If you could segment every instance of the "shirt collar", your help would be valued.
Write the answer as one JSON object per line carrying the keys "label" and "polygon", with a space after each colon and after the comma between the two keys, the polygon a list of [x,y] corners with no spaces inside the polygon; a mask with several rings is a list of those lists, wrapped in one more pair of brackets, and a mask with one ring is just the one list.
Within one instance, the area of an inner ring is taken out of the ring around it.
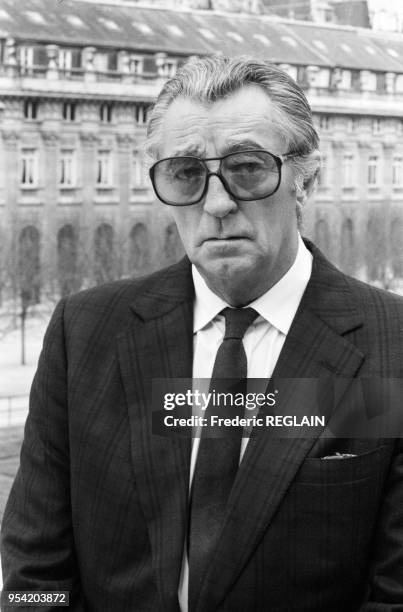
{"label": "shirt collar", "polygon": [[[312,267],[312,255],[304,244],[300,235],[298,235],[298,248],[296,257],[293,264],[282,278],[272,287],[268,291],[248,305],[256,310],[260,316],[285,335],[287,334],[311,275]],[[194,323],[193,329],[195,333],[200,330],[213,320],[223,309],[229,306],[223,299],[211,291],[194,265],[192,265],[192,273],[195,290]]]}

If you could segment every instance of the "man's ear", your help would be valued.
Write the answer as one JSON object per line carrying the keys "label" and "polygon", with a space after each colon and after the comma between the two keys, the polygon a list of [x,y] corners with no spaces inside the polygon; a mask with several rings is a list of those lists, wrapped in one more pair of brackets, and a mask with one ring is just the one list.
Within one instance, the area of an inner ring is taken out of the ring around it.
{"label": "man's ear", "polygon": [[306,179],[305,177],[298,186],[296,195],[298,203],[302,206],[304,205],[306,200],[311,194],[316,184],[320,171],[321,155],[318,150],[312,152],[308,163],[309,175]]}

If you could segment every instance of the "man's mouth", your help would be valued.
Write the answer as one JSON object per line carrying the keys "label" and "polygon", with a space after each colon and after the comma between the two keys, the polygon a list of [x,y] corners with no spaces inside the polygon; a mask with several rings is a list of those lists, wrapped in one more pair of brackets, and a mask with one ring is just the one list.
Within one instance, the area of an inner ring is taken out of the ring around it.
{"label": "man's mouth", "polygon": [[245,235],[230,235],[228,236],[212,237],[205,239],[205,241],[232,241],[237,240],[248,239],[249,238]]}

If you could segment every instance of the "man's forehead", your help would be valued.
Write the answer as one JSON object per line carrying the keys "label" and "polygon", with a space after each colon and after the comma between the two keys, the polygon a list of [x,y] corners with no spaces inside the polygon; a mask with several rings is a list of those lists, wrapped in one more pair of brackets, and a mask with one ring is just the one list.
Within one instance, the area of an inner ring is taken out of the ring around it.
{"label": "man's forehead", "polygon": [[245,88],[221,100],[211,103],[203,103],[196,100],[184,98],[178,98],[171,103],[166,112],[162,125],[162,150],[170,155],[177,155],[182,153],[195,154],[203,154],[213,141],[218,148],[227,149],[236,149],[239,144],[245,146],[269,146],[272,139],[278,140],[278,135],[275,126],[275,115],[271,101],[261,89],[253,86],[253,90]]}

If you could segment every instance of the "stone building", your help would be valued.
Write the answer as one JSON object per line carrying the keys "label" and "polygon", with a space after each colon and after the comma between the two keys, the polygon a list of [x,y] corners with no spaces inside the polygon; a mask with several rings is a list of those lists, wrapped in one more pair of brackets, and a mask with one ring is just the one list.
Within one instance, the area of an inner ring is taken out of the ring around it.
{"label": "stone building", "polygon": [[140,275],[177,259],[183,252],[167,208],[155,201],[150,189],[143,150],[147,113],[163,83],[189,56],[215,53],[246,54],[267,58],[280,65],[302,85],[313,108],[315,121],[321,134],[324,166],[318,189],[306,209],[305,234],[312,236],[328,255],[346,271],[393,288],[403,278],[403,39],[401,35],[287,20],[266,15],[244,14],[188,9],[183,11],[136,5],[78,0],[0,0],[0,286],[29,301],[38,301],[43,293],[66,294],[78,288],[124,276]]}

